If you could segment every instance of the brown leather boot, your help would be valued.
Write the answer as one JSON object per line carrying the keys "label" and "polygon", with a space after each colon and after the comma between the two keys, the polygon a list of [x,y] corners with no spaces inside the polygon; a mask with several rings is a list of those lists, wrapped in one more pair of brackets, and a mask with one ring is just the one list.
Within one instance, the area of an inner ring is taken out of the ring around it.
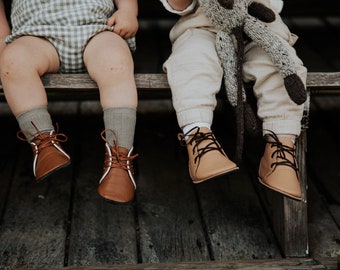
{"label": "brown leather boot", "polygon": [[[67,136],[61,133],[57,133],[53,130],[46,133],[42,133],[38,132],[38,135],[34,135],[34,139],[30,142],[33,152],[34,156],[33,165],[33,171],[35,178],[36,182],[41,182],[53,173],[60,169],[65,167],[70,164],[70,157],[63,149],[59,143],[67,141]],[[19,131],[17,136],[20,140],[27,141],[19,134],[24,134],[28,132],[23,131]]]}
{"label": "brown leather boot", "polygon": [[104,168],[103,175],[99,182],[98,191],[99,195],[105,199],[111,202],[118,203],[127,203],[133,200],[135,193],[136,185],[134,177],[134,171],[132,161],[134,159],[138,156],[138,154],[132,155],[133,147],[129,150],[123,147],[119,147],[117,142],[115,139],[113,147],[103,136],[105,129],[101,135],[105,142],[105,153]]}
{"label": "brown leather boot", "polygon": [[299,173],[296,160],[295,147],[293,141],[289,138],[282,137],[278,138],[275,133],[266,134],[266,144],[264,154],[261,160],[258,173],[259,175],[259,181],[265,186],[292,198],[299,200],[301,200],[301,189],[299,179]]}
{"label": "brown leather boot", "polygon": [[[213,134],[209,128],[205,127],[196,127],[190,131],[189,131],[187,135],[182,134],[178,134],[178,137],[182,145],[186,145],[187,146],[189,162],[189,172],[193,183],[199,183],[213,178],[218,176],[232,172],[239,169],[236,164],[229,159],[218,142]],[[187,140],[184,139],[188,136]]]}

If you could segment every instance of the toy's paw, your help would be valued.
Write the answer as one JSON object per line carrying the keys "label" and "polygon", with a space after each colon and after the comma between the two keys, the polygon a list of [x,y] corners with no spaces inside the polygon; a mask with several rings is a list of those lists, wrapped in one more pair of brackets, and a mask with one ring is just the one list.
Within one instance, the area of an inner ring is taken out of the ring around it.
{"label": "toy's paw", "polygon": [[300,77],[296,74],[292,74],[284,78],[284,84],[290,97],[297,105],[301,105],[302,104],[306,101],[307,97],[307,93],[304,85]]}
{"label": "toy's paw", "polygon": [[275,14],[271,9],[260,3],[254,2],[253,2],[249,5],[248,9],[248,13],[252,16],[266,23],[270,23],[274,21],[275,21]]}
{"label": "toy's paw", "polygon": [[234,0],[218,0],[219,3],[223,8],[228,9],[232,9],[234,4]]}

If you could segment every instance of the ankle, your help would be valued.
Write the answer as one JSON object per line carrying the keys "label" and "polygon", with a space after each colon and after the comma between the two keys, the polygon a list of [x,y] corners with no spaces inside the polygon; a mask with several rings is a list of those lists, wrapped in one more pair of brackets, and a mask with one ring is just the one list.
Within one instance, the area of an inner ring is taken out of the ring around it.
{"label": "ankle", "polygon": [[211,129],[211,125],[209,123],[203,122],[196,122],[191,124],[190,124],[183,127],[182,129],[184,136],[185,140],[187,140],[189,136],[195,128],[199,128],[204,127],[208,128],[209,130]]}
{"label": "ankle", "polygon": [[268,134],[267,132],[264,136],[265,140],[268,142],[273,142],[277,141],[284,142],[288,140],[295,144],[295,143],[297,136],[298,135],[291,134],[279,133],[275,133],[271,131],[270,130]]}

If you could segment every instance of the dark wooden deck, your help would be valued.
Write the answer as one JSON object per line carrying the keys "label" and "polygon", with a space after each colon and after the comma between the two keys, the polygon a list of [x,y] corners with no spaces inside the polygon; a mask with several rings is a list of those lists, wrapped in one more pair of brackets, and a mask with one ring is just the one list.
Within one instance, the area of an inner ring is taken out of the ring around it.
{"label": "dark wooden deck", "polygon": [[[138,188],[135,201],[132,205],[120,206],[107,203],[98,196],[96,190],[101,173],[104,155],[104,147],[99,135],[103,128],[101,112],[97,102],[52,102],[50,106],[54,121],[59,123],[61,131],[70,137],[65,147],[72,156],[72,166],[39,185],[35,184],[32,175],[32,154],[28,145],[16,139],[17,123],[9,113],[6,104],[1,104],[0,161],[0,269],[11,269],[15,267],[53,269],[58,268],[85,269],[338,269],[340,252],[340,131],[338,127],[340,116],[340,96],[312,96],[308,137],[308,227],[310,244],[307,258],[284,259],[264,209],[269,206],[260,194],[263,187],[258,184],[255,176],[263,145],[260,137],[248,138],[245,151],[246,155],[238,173],[198,185],[193,185],[188,177],[186,149],[180,147],[176,138],[179,131],[170,100],[142,100],[139,106],[135,145],[136,150],[140,155],[136,162]],[[310,71],[340,71],[339,17],[313,17],[287,16],[286,21],[300,37],[296,49]],[[142,21],[139,39],[139,49],[135,54],[137,72],[160,72],[162,63],[170,52],[167,31],[171,25],[171,18],[156,23],[146,20]],[[235,143],[232,114],[222,99],[216,111],[213,129],[227,152],[232,156]],[[159,41],[147,44],[150,39]]]}
{"label": "dark wooden deck", "polygon": [[[254,138],[248,144],[248,156],[252,158],[243,164],[239,173],[199,185],[192,185],[188,176],[185,150],[179,146],[176,136],[178,130],[174,113],[139,113],[135,146],[140,156],[137,163],[138,189],[135,203],[127,206],[119,206],[106,203],[95,193],[102,166],[104,150],[99,134],[102,129],[102,119],[100,114],[83,114],[55,115],[55,119],[69,138],[66,148],[73,157],[72,167],[52,177],[48,182],[38,185],[34,183],[31,170],[31,151],[27,145],[15,139],[17,127],[13,117],[2,117],[2,125],[7,129],[1,134],[0,201],[1,212],[0,245],[0,262],[3,267],[21,265],[30,267],[94,266],[120,264],[193,262],[250,259],[281,259],[282,255],[264,211],[265,203],[259,195],[260,186],[254,178],[254,170],[261,147],[261,138]],[[339,225],[340,221],[339,172],[340,157],[339,132],[325,125],[323,117],[329,117],[335,124],[340,115],[324,111],[322,117],[312,114],[309,132],[309,192],[308,197],[310,248],[310,257],[335,257],[339,255],[340,235]],[[225,120],[225,110],[217,111],[215,125],[216,134],[229,153],[233,152],[233,137]]]}

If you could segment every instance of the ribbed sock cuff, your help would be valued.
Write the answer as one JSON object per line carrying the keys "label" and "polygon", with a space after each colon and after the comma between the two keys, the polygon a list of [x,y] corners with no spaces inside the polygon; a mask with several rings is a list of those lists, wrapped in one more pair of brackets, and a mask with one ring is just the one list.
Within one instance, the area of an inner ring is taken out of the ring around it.
{"label": "ribbed sock cuff", "polygon": [[132,108],[127,108],[123,107],[121,108],[109,108],[103,110],[103,114],[105,129],[114,131],[114,134],[109,131],[105,133],[106,138],[112,146],[114,140],[117,140],[119,146],[127,149],[131,149],[133,145],[134,139],[136,120],[136,109]]}
{"label": "ribbed sock cuff", "polygon": [[34,135],[38,133],[38,131],[44,133],[44,132],[48,132],[54,129],[50,114],[49,113],[47,109],[47,107],[42,107],[34,109],[28,111],[21,114],[16,117],[18,123],[21,130],[26,132],[24,134],[27,140],[30,141],[33,137],[34,139]]}

